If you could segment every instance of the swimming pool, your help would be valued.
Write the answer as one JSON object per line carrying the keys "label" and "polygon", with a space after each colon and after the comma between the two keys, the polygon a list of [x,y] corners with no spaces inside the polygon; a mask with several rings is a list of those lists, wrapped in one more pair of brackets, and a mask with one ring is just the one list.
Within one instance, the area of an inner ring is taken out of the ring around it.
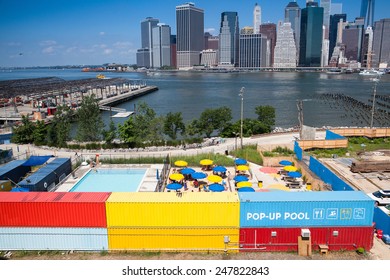
{"label": "swimming pool", "polygon": [[70,192],[137,192],[142,181],[146,173],[146,169],[93,169],[88,172],[77,184],[73,186]]}

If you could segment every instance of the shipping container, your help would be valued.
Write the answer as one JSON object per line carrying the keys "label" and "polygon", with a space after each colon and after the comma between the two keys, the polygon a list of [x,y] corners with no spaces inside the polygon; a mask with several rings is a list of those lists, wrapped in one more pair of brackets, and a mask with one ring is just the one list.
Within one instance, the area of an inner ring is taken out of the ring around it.
{"label": "shipping container", "polygon": [[[312,227],[304,228],[310,230],[310,237],[312,246],[312,250],[319,250],[319,245],[327,245],[329,249],[334,251],[341,250],[355,250],[360,247],[361,247],[368,251],[372,248],[373,244],[374,230],[373,226],[368,227],[318,227],[314,228]],[[298,251],[298,239],[301,235],[302,228],[240,228],[240,252],[253,251]]]}
{"label": "shipping container", "polygon": [[375,228],[383,231],[383,234],[387,234],[390,235],[390,215],[388,214],[388,210],[383,206],[378,206],[380,207],[375,207],[374,212],[374,218]]}
{"label": "shipping container", "polygon": [[373,222],[374,201],[362,192],[354,191],[348,192],[279,192],[257,193],[239,193],[240,205],[240,227],[291,227],[314,226],[371,226]]}
{"label": "shipping container", "polygon": [[237,194],[225,192],[218,193],[206,192],[177,193],[171,192],[160,193],[152,192],[140,192],[136,193],[112,193],[106,202],[107,222],[108,227],[239,227],[239,203]]}
{"label": "shipping container", "polygon": [[204,252],[215,251],[238,252],[239,228],[182,228],[108,228],[108,242],[110,250],[133,250],[156,251],[195,251]]}
{"label": "shipping container", "polygon": [[108,250],[107,228],[29,228],[24,227],[0,228],[0,250],[71,250],[94,251]]}
{"label": "shipping container", "polygon": [[41,192],[45,192],[52,188],[68,175],[71,173],[72,169],[71,162],[70,158],[56,158],[51,161],[26,178],[18,184],[20,187],[27,188],[33,192],[37,191]]}
{"label": "shipping container", "polygon": [[106,221],[105,202],[110,193],[80,193],[74,192],[70,193],[52,192],[30,192],[22,193],[4,192],[0,194],[0,227],[107,227]]}
{"label": "shipping container", "polygon": [[25,160],[14,160],[0,167],[0,180],[10,180],[15,183],[17,183],[23,179],[26,175],[31,170],[29,166],[24,166],[23,164],[27,161]]}

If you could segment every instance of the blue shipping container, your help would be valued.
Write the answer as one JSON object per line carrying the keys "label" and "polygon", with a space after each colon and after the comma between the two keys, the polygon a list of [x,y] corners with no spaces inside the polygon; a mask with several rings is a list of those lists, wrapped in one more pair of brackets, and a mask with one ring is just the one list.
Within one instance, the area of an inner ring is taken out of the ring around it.
{"label": "blue shipping container", "polygon": [[27,188],[31,191],[36,191],[40,192],[43,191],[47,191],[48,187],[54,184],[58,184],[61,178],[63,178],[71,173],[71,163],[70,158],[56,158],[45,165],[28,177],[26,178],[18,184],[20,187]]}
{"label": "blue shipping container", "polygon": [[71,250],[94,251],[108,250],[108,237],[106,228],[30,228],[20,227],[22,228],[10,227],[8,228],[0,227],[0,250]]}
{"label": "blue shipping container", "polygon": [[30,171],[30,167],[22,165],[27,161],[25,160],[14,160],[0,167],[0,180],[9,180],[9,179],[16,183],[23,179],[24,176]]}
{"label": "blue shipping container", "polygon": [[353,191],[347,192],[279,192],[239,193],[240,205],[240,227],[250,227],[254,228],[265,227],[298,227],[315,226],[319,227],[334,226],[371,226],[373,222],[374,201],[362,192]]}

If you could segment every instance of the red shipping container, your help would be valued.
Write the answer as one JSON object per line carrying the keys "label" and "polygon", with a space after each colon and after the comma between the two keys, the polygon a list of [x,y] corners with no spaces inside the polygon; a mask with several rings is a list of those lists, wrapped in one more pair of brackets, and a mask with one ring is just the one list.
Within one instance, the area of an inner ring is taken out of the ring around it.
{"label": "red shipping container", "polygon": [[[334,251],[341,250],[355,250],[360,247],[361,247],[368,251],[372,248],[373,244],[374,230],[374,226],[370,227],[321,227],[313,228],[309,227],[312,246],[312,250],[319,250],[319,245],[323,244],[328,245],[329,249]],[[240,252],[251,251],[298,251],[298,237],[301,236],[301,228],[240,228]]]}
{"label": "red shipping container", "polygon": [[83,193],[75,192],[65,193],[67,192],[38,192],[16,193],[11,192],[7,193],[3,192],[0,195],[0,227],[84,227],[107,228],[105,202],[111,193],[101,192],[97,193],[87,192]]}

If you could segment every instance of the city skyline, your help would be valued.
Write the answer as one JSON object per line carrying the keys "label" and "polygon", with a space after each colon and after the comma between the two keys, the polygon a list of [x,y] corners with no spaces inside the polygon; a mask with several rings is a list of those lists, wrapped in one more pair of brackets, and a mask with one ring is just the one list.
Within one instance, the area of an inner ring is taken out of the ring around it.
{"label": "city skyline", "polygon": [[[37,0],[33,2],[25,0],[19,1],[1,1],[0,6],[0,32],[1,36],[0,47],[0,67],[52,66],[57,65],[90,65],[108,63],[136,64],[136,50],[141,48],[141,38],[140,23],[148,17],[152,17],[170,26],[172,34],[176,34],[176,26],[175,7],[187,1],[128,1],[122,0],[108,1],[94,0],[76,1],[72,0],[62,1]],[[204,10],[204,31],[215,35],[219,34],[221,12],[232,11],[238,13],[240,29],[246,26],[253,26],[253,8],[257,2],[261,8],[261,23],[271,22],[277,24],[279,20],[284,20],[284,9],[290,1],[247,1],[238,3],[233,0],[224,1],[223,4],[202,0],[194,1],[196,7]],[[347,13],[347,20],[352,21],[360,15],[360,3],[355,0],[333,0],[332,3],[343,3],[343,13]],[[389,13],[390,3],[385,0],[376,0],[375,5],[375,21],[390,17]],[[297,0],[298,4],[301,8],[305,7],[306,0]]]}

